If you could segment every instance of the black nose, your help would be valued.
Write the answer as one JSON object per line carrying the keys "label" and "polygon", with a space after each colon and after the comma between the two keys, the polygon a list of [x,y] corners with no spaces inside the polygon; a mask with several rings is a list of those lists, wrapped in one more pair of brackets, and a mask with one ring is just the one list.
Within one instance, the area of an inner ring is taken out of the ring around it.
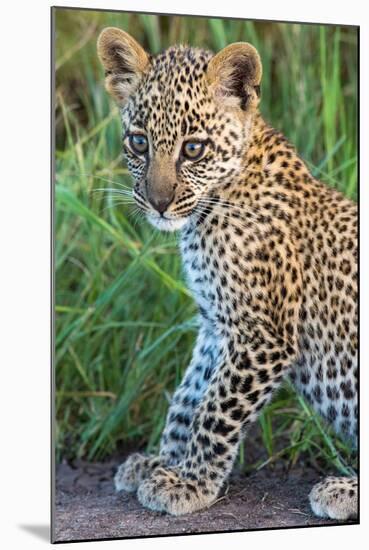
{"label": "black nose", "polygon": [[153,194],[147,197],[152,206],[161,214],[162,214],[166,211],[168,207],[172,202],[174,197],[174,193],[173,193],[169,195],[164,195],[157,196]]}

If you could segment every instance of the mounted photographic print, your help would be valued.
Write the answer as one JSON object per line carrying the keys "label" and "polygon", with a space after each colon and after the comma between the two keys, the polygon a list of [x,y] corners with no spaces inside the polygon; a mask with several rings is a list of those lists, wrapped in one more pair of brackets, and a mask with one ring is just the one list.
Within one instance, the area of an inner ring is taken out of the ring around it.
{"label": "mounted photographic print", "polygon": [[60,542],[351,524],[359,522],[357,469],[358,425],[357,233],[358,27],[79,9],[53,7],[53,128],[55,318],[53,384],[53,542]]}

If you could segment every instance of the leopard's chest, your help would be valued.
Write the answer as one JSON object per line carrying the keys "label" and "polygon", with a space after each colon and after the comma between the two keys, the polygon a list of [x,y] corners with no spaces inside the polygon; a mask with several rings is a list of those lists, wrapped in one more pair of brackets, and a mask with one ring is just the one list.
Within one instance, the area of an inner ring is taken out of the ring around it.
{"label": "leopard's chest", "polygon": [[205,313],[208,318],[214,319],[222,306],[222,300],[219,292],[221,275],[219,267],[216,260],[216,252],[209,246],[205,245],[203,237],[196,233],[190,235],[186,240],[182,240],[181,244],[182,260],[187,283],[201,311]]}
{"label": "leopard's chest", "polygon": [[242,261],[242,256],[245,252],[242,240],[238,235],[229,230],[225,234],[220,226],[206,225],[200,228],[196,228],[183,234],[181,241],[181,248],[182,260],[187,282],[202,314],[211,321],[223,323],[237,318],[244,306],[244,301],[247,294],[247,285],[242,272],[244,268]]}

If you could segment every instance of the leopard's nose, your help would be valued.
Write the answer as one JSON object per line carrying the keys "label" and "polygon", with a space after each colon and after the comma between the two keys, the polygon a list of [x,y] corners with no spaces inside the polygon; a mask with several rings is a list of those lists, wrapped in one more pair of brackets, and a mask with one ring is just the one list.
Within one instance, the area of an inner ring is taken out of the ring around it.
{"label": "leopard's nose", "polygon": [[161,214],[162,214],[166,211],[169,206],[173,201],[174,197],[174,192],[171,192],[171,193],[163,195],[149,194],[148,199],[148,200],[155,210]]}

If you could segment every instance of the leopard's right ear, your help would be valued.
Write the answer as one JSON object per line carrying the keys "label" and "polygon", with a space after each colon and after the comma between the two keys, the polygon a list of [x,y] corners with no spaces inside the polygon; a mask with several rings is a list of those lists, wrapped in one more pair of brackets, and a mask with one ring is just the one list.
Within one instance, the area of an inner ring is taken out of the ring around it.
{"label": "leopard's right ear", "polygon": [[105,87],[121,107],[125,104],[129,96],[133,93],[142,77],[149,67],[150,63],[149,55],[145,51],[129,34],[117,28],[111,27],[107,27],[100,33],[97,43],[97,48],[98,56],[105,70]]}

